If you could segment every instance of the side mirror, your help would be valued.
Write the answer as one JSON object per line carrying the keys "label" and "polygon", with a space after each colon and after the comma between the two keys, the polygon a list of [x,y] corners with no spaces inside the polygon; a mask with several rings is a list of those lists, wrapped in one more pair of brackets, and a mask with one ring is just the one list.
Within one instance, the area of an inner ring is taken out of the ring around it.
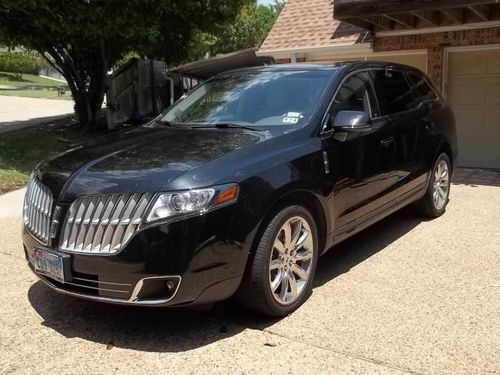
{"label": "side mirror", "polygon": [[426,100],[421,103],[423,109],[428,112],[433,112],[440,109],[441,107],[441,103],[439,100],[435,99],[428,99],[430,100]]}
{"label": "side mirror", "polygon": [[334,130],[338,132],[344,132],[353,133],[370,131],[372,128],[370,116],[366,112],[362,111],[341,111],[334,117],[332,126]]}

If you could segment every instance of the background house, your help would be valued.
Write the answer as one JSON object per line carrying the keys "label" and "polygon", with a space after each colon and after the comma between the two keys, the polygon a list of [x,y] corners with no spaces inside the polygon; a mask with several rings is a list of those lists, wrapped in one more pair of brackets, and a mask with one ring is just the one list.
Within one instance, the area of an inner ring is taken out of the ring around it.
{"label": "background house", "polygon": [[385,0],[334,0],[334,4],[329,0],[288,0],[283,10],[258,54],[273,56],[277,62],[333,63],[337,61],[367,59],[402,63],[414,66],[426,72],[441,90],[453,107],[457,118],[460,151],[459,165],[470,167],[500,168],[500,6],[497,0]]}

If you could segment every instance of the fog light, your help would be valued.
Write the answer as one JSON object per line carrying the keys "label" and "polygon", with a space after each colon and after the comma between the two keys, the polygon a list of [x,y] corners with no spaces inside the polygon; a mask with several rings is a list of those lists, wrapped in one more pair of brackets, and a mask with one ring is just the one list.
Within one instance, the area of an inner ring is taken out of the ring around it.
{"label": "fog light", "polygon": [[175,290],[175,286],[174,282],[170,281],[167,281],[166,283],[167,289],[171,292],[173,292]]}

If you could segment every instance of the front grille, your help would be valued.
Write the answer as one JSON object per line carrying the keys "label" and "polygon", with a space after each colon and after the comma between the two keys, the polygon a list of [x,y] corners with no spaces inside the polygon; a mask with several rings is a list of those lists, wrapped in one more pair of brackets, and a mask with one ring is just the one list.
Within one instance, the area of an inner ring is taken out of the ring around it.
{"label": "front grille", "polygon": [[50,237],[51,217],[53,202],[53,198],[50,190],[34,177],[32,177],[29,182],[25,196],[23,211],[24,224],[27,230],[37,239],[47,246]]}
{"label": "front grille", "polygon": [[119,194],[81,197],[73,202],[67,214],[60,248],[65,251],[94,254],[117,254],[138,229],[143,216],[153,195],[136,193],[137,194]]}

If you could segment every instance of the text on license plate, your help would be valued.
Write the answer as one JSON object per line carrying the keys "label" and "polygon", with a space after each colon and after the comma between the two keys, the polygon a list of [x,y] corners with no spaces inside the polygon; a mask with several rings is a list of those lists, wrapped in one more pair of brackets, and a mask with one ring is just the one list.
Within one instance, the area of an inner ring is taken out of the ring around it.
{"label": "text on license plate", "polygon": [[62,257],[44,250],[38,249],[34,249],[34,265],[36,273],[42,274],[62,283],[64,282],[64,266]]}

